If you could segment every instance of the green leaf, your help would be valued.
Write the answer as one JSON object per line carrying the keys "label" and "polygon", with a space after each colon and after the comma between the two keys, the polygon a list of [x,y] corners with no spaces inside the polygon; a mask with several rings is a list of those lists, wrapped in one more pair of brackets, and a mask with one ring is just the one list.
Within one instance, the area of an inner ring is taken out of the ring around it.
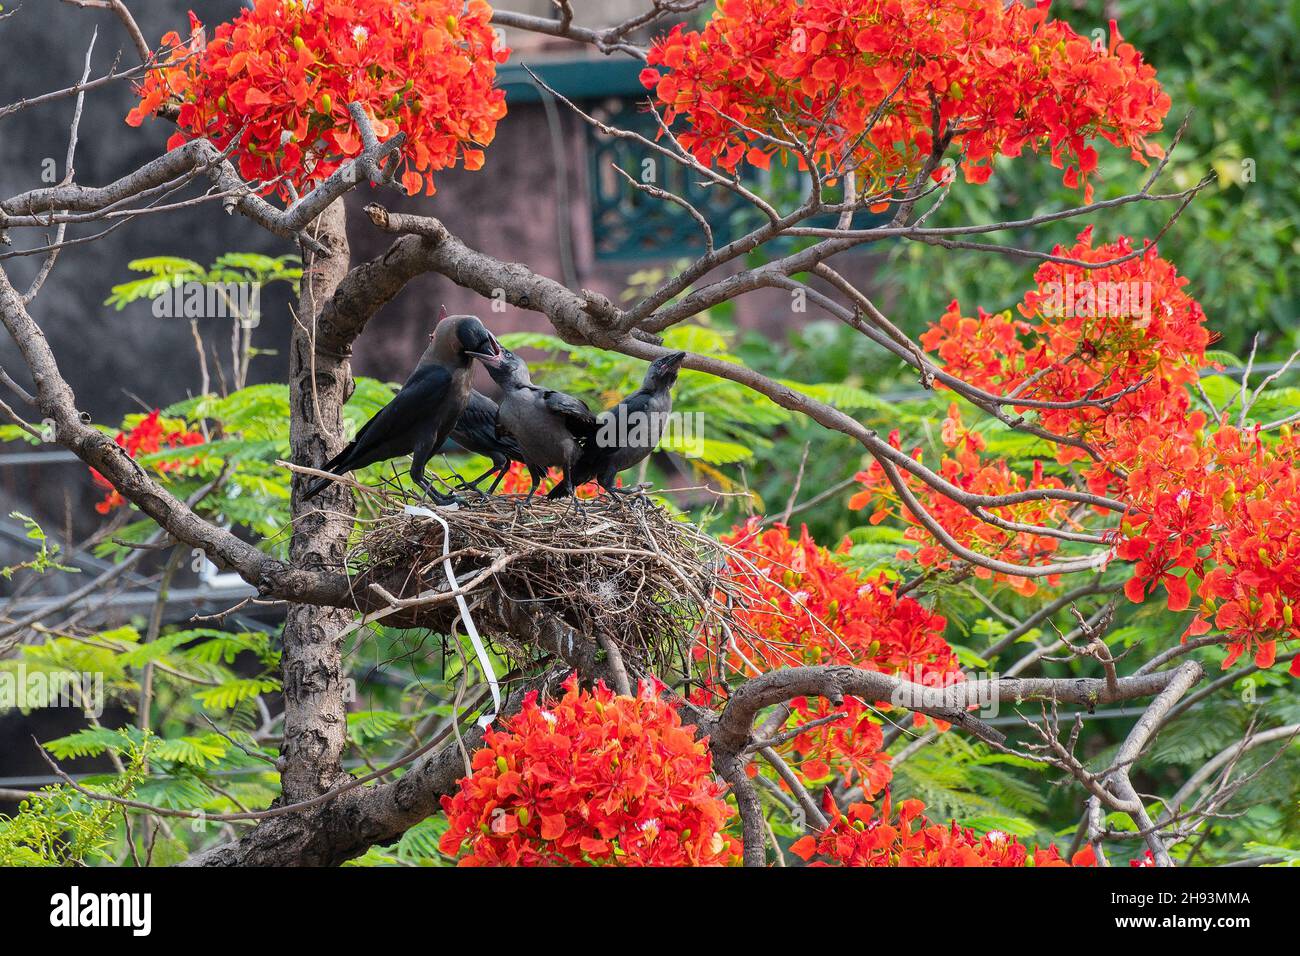
{"label": "green leaf", "polygon": [[214,688],[209,688],[196,692],[194,696],[206,710],[227,710],[246,700],[250,700],[262,694],[278,691],[280,687],[279,681],[272,678],[247,678],[226,682]]}
{"label": "green leaf", "polygon": [[105,728],[86,728],[72,734],[46,742],[42,745],[58,760],[65,760],[102,755],[107,749],[119,753],[130,747],[132,743],[131,738],[118,731]]}
{"label": "green leaf", "polygon": [[983,815],[964,819],[960,821],[960,826],[971,829],[982,835],[994,831],[999,831],[1016,837],[1027,838],[1033,837],[1039,829],[1031,822],[1021,817],[1013,816]]}
{"label": "green leaf", "polygon": [[406,723],[406,718],[401,714],[392,711],[380,710],[349,712],[347,719],[349,736],[358,743],[385,737],[398,727]]}
{"label": "green leaf", "polygon": [[173,761],[196,768],[201,768],[219,761],[224,757],[230,745],[226,739],[216,734],[209,734],[202,737],[187,736],[178,738],[157,740],[150,754],[160,760]]}

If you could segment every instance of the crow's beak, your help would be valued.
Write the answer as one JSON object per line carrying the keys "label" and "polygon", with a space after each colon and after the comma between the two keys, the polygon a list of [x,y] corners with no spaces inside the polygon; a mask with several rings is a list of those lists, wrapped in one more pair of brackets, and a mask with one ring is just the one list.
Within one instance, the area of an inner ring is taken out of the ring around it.
{"label": "crow's beak", "polygon": [[665,361],[666,365],[674,369],[680,369],[687,353],[683,351],[678,351],[665,357]]}
{"label": "crow's beak", "polygon": [[494,336],[489,335],[488,351],[480,352],[467,350],[466,354],[482,362],[490,368],[498,367],[502,364],[504,354],[501,346]]}

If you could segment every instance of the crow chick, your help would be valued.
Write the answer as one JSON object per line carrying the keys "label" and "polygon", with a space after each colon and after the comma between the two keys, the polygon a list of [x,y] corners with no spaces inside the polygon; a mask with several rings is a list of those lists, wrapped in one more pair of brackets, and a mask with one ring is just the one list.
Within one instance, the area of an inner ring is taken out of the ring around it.
{"label": "crow chick", "polygon": [[[424,473],[428,460],[447,438],[469,402],[472,360],[476,358],[489,368],[500,360],[501,346],[476,316],[459,314],[440,320],[419,363],[395,397],[362,427],[355,439],[321,468],[338,476],[380,461],[412,454],[410,476],[433,501],[443,505],[453,499],[434,490]],[[311,499],[330,482],[322,477],[307,487],[302,500]]]}
{"label": "crow chick", "polygon": [[532,479],[529,495],[530,500],[549,467],[557,466],[563,469],[564,479],[551,496],[573,494],[572,472],[582,453],[582,444],[592,438],[596,423],[595,418],[583,401],[565,393],[540,387],[532,383],[526,364],[514,353],[504,350],[499,364],[489,367],[489,373],[503,390],[498,416],[501,428],[518,443]]}
{"label": "crow chick", "polygon": [[512,461],[525,462],[524,453],[516,441],[507,433],[501,432],[498,419],[499,411],[497,403],[474,389],[471,394],[467,405],[450,434],[450,439],[465,450],[489,458],[492,463],[491,467],[473,480],[464,483],[464,487],[475,488],[487,477],[496,475],[487,493],[494,493]]}
{"label": "crow chick", "polygon": [[[675,384],[686,353],[679,351],[660,356],[650,364],[640,388],[600,416],[593,440],[587,443],[572,476],[575,487],[594,479],[608,492],[627,493],[615,486],[615,475],[638,464],[650,455],[661,439],[672,405],[671,387]],[[548,497],[558,497],[554,489]]]}

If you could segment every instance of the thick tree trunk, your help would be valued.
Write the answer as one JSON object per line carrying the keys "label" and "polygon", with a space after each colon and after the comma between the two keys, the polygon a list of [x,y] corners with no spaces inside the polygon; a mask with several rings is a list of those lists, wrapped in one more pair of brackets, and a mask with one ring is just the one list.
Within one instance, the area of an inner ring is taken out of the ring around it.
{"label": "thick tree trunk", "polygon": [[[289,803],[313,798],[339,784],[346,776],[340,761],[346,744],[345,683],[338,636],[350,618],[346,610],[293,603],[288,609],[283,638],[283,672],[285,724],[281,758],[283,801]],[[348,353],[317,352],[317,319],[350,266],[343,201],[337,200],[306,230],[329,251],[326,255],[303,249],[304,277],[290,344],[289,390],[291,455],[294,462],[318,468],[346,444],[342,407],[353,389]],[[302,497],[306,480],[297,474],[293,477],[291,559],[295,567],[316,570],[341,570],[352,521],[353,505],[349,491],[333,484],[305,506]]]}

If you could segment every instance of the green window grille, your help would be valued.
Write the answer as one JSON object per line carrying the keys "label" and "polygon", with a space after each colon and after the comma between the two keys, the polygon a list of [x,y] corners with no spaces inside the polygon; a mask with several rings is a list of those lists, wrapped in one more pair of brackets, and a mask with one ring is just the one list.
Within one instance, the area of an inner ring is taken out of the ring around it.
{"label": "green window grille", "polygon": [[[635,188],[611,167],[612,163],[633,179],[671,192],[689,201],[709,222],[716,246],[721,246],[747,233],[766,220],[753,206],[723,186],[706,184],[684,167],[634,141],[605,136],[589,124],[584,124],[589,196],[595,251],[597,259],[661,259],[701,253],[706,245],[699,223],[680,205],[660,199]],[[576,102],[600,121],[653,139],[658,131],[656,119],[643,105],[647,94],[639,80],[640,64],[630,60],[606,59],[555,62],[533,65],[534,70],[552,89]],[[780,207],[789,208],[806,196],[809,180],[793,166],[776,162],[766,171],[743,167],[742,182],[767,199],[778,198]],[[539,102],[543,93],[521,67],[509,64],[498,72],[509,103]],[[768,247],[780,255],[815,240],[784,239]],[[862,214],[854,219],[859,229],[885,221],[885,216]],[[834,215],[809,220],[808,225],[825,227],[835,225]]]}

